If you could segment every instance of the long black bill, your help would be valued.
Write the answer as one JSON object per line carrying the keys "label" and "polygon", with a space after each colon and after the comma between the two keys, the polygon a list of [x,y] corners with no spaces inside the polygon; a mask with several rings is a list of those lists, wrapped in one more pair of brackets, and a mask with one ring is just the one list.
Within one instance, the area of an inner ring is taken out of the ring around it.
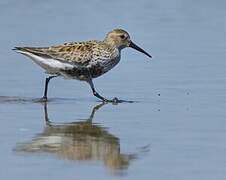
{"label": "long black bill", "polygon": [[129,47],[130,47],[140,52],[145,54],[149,57],[152,58],[152,56],[146,52],[141,48],[139,47],[131,41]]}

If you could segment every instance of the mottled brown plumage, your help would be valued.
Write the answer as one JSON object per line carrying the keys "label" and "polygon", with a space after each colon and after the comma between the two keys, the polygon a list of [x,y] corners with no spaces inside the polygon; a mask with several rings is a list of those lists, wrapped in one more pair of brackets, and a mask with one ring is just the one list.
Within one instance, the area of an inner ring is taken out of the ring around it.
{"label": "mottled brown plumage", "polygon": [[150,57],[152,57],[142,49],[135,45],[130,39],[129,34],[125,31],[121,29],[115,29],[107,34],[103,41],[97,41],[95,40],[83,42],[77,42],[65,43],[61,45],[52,46],[48,47],[16,47],[15,49],[16,51],[29,57],[37,64],[47,71],[45,73],[52,74],[51,78],[47,79],[46,80],[46,85],[45,90],[44,99],[47,99],[47,89],[48,83],[50,79],[55,76],[63,76],[66,78],[76,79],[88,82],[93,90],[93,94],[104,101],[108,101],[101,96],[95,91],[92,79],[98,77],[112,69],[120,60],[121,50],[126,47],[131,47],[145,54]]}

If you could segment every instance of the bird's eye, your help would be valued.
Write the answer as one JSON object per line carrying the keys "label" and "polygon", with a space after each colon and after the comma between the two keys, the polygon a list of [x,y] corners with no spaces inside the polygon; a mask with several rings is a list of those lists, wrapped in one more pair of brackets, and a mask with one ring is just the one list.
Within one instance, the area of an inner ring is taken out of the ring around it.
{"label": "bird's eye", "polygon": [[120,35],[121,40],[122,39],[126,39],[126,37],[123,33],[123,35]]}

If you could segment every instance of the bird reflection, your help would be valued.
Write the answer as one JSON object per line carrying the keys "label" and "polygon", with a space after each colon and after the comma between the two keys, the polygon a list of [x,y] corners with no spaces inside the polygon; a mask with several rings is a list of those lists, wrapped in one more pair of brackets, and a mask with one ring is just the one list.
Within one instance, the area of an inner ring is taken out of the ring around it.
{"label": "bird reflection", "polygon": [[55,154],[58,158],[76,161],[80,160],[81,161],[93,160],[96,161],[102,161],[107,168],[110,169],[113,174],[122,173],[127,169],[131,161],[132,160],[137,158],[137,153],[131,154],[124,154],[120,152],[120,145],[119,140],[120,139],[109,133],[107,129],[98,124],[93,123],[92,121],[97,110],[104,106],[105,103],[98,104],[93,108],[91,113],[89,117],[85,120],[77,120],[76,122],[68,123],[55,123],[49,119],[47,105],[45,102],[44,107],[44,115],[46,123],[46,127],[44,128],[43,132],[37,135],[29,142],[17,145],[16,150],[17,152],[36,153],[48,153]]}

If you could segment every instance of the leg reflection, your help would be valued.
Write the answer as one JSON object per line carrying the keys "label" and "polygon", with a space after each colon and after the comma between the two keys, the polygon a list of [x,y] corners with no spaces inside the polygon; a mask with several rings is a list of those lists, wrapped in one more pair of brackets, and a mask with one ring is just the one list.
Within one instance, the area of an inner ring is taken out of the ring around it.
{"label": "leg reflection", "polygon": [[[93,107],[92,111],[89,117],[90,118],[84,119],[88,122],[91,122],[92,124],[92,121],[96,112],[102,107],[108,103],[105,102],[103,102]],[[50,121],[48,114],[47,102],[45,102],[43,103],[44,107],[44,114],[45,120],[47,124],[47,125],[52,126],[50,125],[54,123]]]}
{"label": "leg reflection", "polygon": [[17,152],[36,153],[50,153],[55,155],[61,159],[87,161],[102,161],[105,166],[110,169],[113,174],[124,173],[129,166],[131,161],[137,158],[138,153],[129,154],[125,154],[120,152],[120,145],[119,138],[108,132],[108,130],[99,124],[93,123],[93,119],[96,112],[107,103],[102,103],[97,105],[93,108],[89,117],[85,120],[80,120],[76,119],[76,121],[69,123],[56,123],[49,119],[47,103],[44,103],[44,115],[46,123],[46,127],[44,128],[43,132],[37,135],[29,142],[17,145],[16,150]]}

